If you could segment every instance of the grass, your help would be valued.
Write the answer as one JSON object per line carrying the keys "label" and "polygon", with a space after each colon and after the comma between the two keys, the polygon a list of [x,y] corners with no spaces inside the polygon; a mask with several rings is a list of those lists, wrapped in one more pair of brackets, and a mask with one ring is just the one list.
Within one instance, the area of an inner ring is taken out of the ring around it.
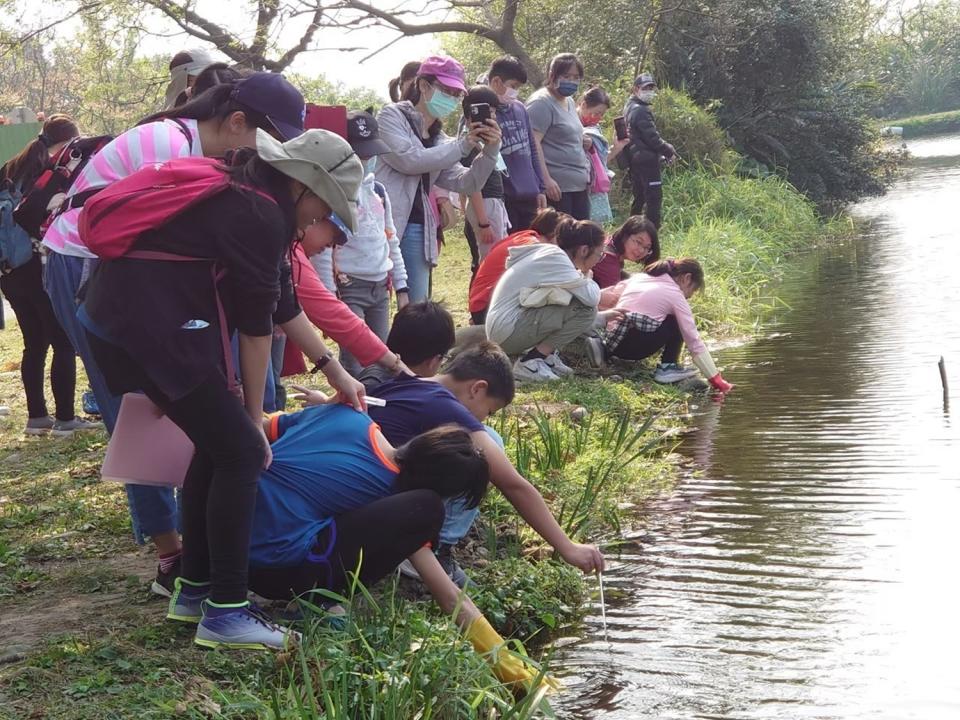
{"label": "grass", "polygon": [[884,121],[886,126],[903,128],[903,138],[907,139],[943,133],[956,132],[960,131],[960,110],[952,110],[943,112],[909,117],[894,120]]}
{"label": "grass", "polygon": [[[0,718],[283,718],[521,718],[550,713],[543,706],[515,702],[448,619],[391,579],[372,589],[355,588],[346,602],[345,628],[336,630],[309,608],[304,645],[295,652],[278,656],[200,651],[191,644],[191,629],[163,622],[164,603],[152,599],[145,586],[154,569],[150,552],[133,546],[123,488],[98,481],[98,470],[107,439],[101,432],[64,441],[25,438],[20,432],[26,420],[17,368],[21,348],[15,328],[0,334],[0,404],[12,406],[11,416],[0,419],[0,604]],[[578,540],[613,541],[631,520],[628,508],[668,489],[677,477],[672,437],[686,411],[687,393],[651,384],[649,365],[618,365],[604,375],[589,371],[551,386],[521,389],[514,405],[494,421],[516,466],[538,487],[565,529]],[[777,303],[769,290],[790,255],[845,230],[842,221],[822,223],[804,199],[779,179],[749,180],[700,168],[666,175],[663,241],[664,255],[695,255],[705,264],[709,291],[697,299],[697,313],[708,338],[754,332],[767,308]],[[465,543],[477,603],[502,634],[517,639],[549,665],[544,643],[577,623],[589,593],[579,573],[555,559],[497,492],[484,501],[482,521]],[[469,257],[463,237],[450,233],[435,277],[434,297],[444,299],[460,324],[465,324]]]}

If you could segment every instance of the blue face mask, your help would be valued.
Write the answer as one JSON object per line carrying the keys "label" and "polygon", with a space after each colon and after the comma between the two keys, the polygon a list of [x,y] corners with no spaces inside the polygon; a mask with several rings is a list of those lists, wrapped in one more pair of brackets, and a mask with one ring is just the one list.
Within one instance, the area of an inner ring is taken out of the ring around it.
{"label": "blue face mask", "polygon": [[445,117],[452,113],[460,104],[457,98],[453,97],[434,87],[432,96],[426,103],[426,107],[429,113],[435,118],[440,119]]}
{"label": "blue face mask", "polygon": [[566,80],[562,79],[557,84],[557,92],[564,97],[570,97],[576,94],[579,87],[579,82],[577,81]]}
{"label": "blue face mask", "polygon": [[377,156],[373,156],[364,162],[364,168],[365,174],[369,174],[374,173],[377,165]]}

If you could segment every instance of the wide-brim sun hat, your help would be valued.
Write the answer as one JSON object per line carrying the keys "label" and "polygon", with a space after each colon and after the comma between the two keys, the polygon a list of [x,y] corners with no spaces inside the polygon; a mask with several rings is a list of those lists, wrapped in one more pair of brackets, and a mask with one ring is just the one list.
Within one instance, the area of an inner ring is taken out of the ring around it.
{"label": "wide-brim sun hat", "polygon": [[356,203],[364,173],[362,164],[347,141],[333,132],[320,129],[312,129],[282,144],[262,129],[258,129],[256,138],[257,152],[263,160],[287,176],[299,181],[328,205],[349,230],[356,231],[357,217]]}

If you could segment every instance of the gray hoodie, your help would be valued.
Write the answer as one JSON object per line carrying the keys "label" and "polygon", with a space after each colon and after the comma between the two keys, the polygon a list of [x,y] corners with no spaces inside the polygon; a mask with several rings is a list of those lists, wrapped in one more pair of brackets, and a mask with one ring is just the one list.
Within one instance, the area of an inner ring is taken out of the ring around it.
{"label": "gray hoodie", "polygon": [[[381,139],[391,148],[392,152],[381,156],[375,171],[376,179],[384,185],[391,201],[393,219],[398,239],[403,237],[422,175],[429,172],[431,184],[458,193],[469,194],[480,191],[495,168],[499,145],[486,145],[469,168],[462,166],[459,160],[468,154],[469,149],[464,141],[451,138],[441,132],[434,147],[424,147],[418,135],[422,129],[422,116],[408,100],[383,107],[377,117]],[[438,225],[426,192],[423,195],[424,221],[424,256],[429,263],[435,265],[438,255],[437,233]]]}

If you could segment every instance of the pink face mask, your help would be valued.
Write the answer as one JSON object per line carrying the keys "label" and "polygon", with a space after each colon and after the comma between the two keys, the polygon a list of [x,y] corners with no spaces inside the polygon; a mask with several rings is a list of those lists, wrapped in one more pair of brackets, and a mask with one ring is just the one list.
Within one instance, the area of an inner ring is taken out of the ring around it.
{"label": "pink face mask", "polygon": [[581,123],[585,126],[591,126],[598,125],[602,119],[602,115],[594,114],[580,114]]}

